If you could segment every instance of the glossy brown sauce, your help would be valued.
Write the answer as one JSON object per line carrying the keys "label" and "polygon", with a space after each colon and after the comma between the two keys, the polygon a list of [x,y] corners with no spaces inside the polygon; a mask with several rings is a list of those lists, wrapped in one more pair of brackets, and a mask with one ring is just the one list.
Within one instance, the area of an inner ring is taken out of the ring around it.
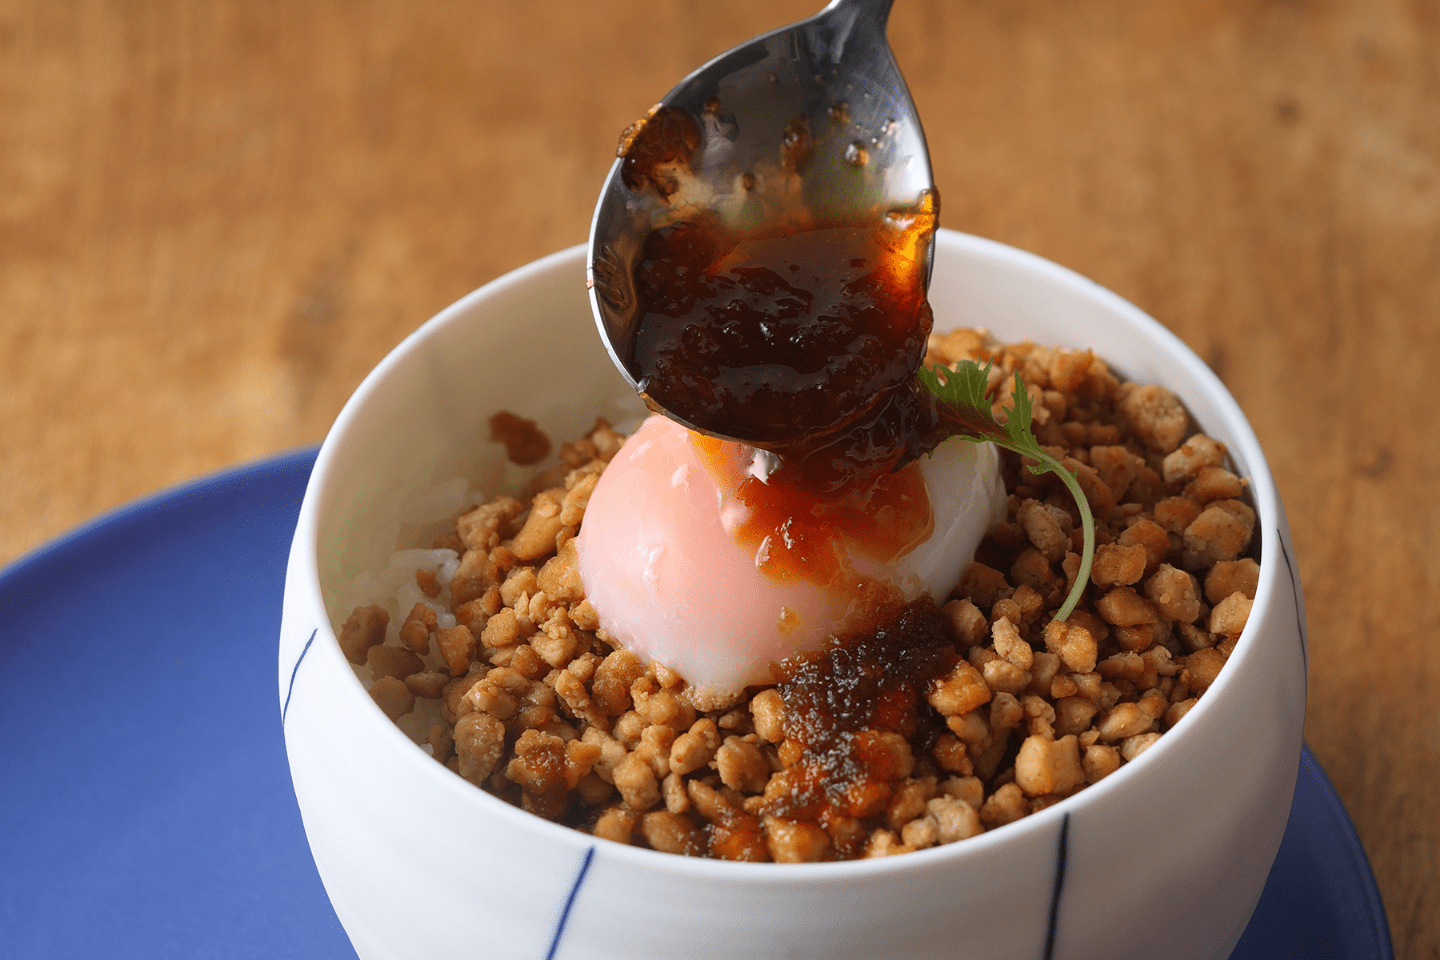
{"label": "glossy brown sauce", "polygon": [[888,469],[909,453],[923,405],[913,389],[914,374],[922,359],[933,318],[925,294],[925,239],[935,224],[933,211],[893,223],[884,217],[853,224],[820,225],[757,237],[728,237],[711,214],[656,230],[647,237],[635,274],[637,305],[627,359],[646,398],[705,432],[741,440],[776,452],[784,466],[782,476],[823,492],[838,489],[858,475]]}
{"label": "glossy brown sauce", "polygon": [[[834,642],[825,650],[795,662],[777,687],[785,703],[785,748],[795,756],[787,771],[791,791],[768,800],[763,813],[781,818],[817,821],[831,836],[833,857],[854,857],[877,817],[883,816],[895,783],[909,775],[910,756],[924,754],[945,729],[943,719],[924,699],[929,681],[951,668],[958,656],[949,627],[932,599],[923,598],[905,606],[885,608],[871,628]],[[907,741],[911,749],[899,754],[883,734],[897,734]],[[857,820],[867,829],[851,828]]]}
{"label": "glossy brown sauce", "polygon": [[647,186],[653,187],[662,198],[669,198],[678,188],[677,172],[689,170],[689,156],[701,143],[701,128],[687,112],[673,107],[661,107],[628,128],[622,134],[618,153],[623,159],[621,173],[623,181],[629,189],[638,191]]}

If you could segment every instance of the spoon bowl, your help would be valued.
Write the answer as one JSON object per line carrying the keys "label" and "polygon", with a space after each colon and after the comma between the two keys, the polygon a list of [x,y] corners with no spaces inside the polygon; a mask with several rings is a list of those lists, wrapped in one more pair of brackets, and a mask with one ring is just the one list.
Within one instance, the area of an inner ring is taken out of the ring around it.
{"label": "spoon bowl", "polygon": [[[806,229],[807,225],[889,220],[902,228],[920,215],[932,215],[921,248],[928,283],[935,194],[929,158],[919,117],[884,35],[892,0],[835,0],[815,16],[760,36],[713,59],[686,78],[622,137],[619,154],[604,184],[593,219],[587,261],[587,287],[603,343],[627,381],[645,397],[644,375],[629,350],[636,314],[635,268],[647,237],[658,228],[712,214],[725,233],[735,237]],[[696,427],[684,410],[660,410],[685,425]]]}

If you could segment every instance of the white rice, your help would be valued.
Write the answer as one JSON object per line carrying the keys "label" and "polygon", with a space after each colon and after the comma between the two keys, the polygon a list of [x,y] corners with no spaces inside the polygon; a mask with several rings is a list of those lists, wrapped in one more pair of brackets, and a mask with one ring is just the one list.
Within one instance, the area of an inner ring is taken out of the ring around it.
{"label": "white rice", "polygon": [[[394,514],[400,522],[389,526],[390,550],[386,564],[376,571],[359,573],[352,582],[349,609],[377,603],[390,614],[385,643],[399,645],[399,628],[418,602],[434,610],[439,628],[453,628],[457,620],[450,611],[449,584],[460,564],[460,553],[450,548],[415,548],[412,544],[429,542],[454,529],[454,518],[485,499],[478,491],[472,490],[467,478],[454,478],[435,485],[402,502]],[[398,721],[399,728],[429,752],[425,741],[432,724],[440,723],[439,702],[417,698],[414,709]],[[415,575],[422,570],[434,573],[441,589],[438,597],[430,598],[419,587]],[[425,670],[448,670],[439,652],[433,649],[424,658]],[[368,692],[374,681],[368,666],[352,665],[358,679]]]}

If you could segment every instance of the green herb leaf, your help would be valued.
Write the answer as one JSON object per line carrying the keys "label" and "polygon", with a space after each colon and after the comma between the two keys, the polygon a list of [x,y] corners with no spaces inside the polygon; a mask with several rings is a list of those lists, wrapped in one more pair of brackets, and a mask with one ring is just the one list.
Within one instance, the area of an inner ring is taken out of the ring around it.
{"label": "green herb leaf", "polygon": [[1077,605],[1088,581],[1093,560],[1095,539],[1093,516],[1076,474],[1043,449],[1031,430],[1032,404],[1017,372],[1014,378],[1010,407],[1006,409],[1006,423],[1000,424],[992,414],[987,388],[991,362],[982,367],[969,360],[960,362],[955,368],[922,365],[918,373],[920,380],[936,398],[947,431],[936,443],[948,436],[957,436],[976,442],[992,442],[1035,461],[1029,468],[1036,476],[1051,471],[1061,479],[1075,500],[1082,519],[1083,546],[1080,567],[1069,595],[1055,616],[1056,620],[1064,621]]}

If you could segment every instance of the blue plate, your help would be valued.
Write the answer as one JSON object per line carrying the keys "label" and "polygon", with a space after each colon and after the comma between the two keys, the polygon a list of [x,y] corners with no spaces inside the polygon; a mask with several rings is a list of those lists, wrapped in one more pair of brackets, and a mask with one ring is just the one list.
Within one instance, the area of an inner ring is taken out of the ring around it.
{"label": "blue plate", "polygon": [[[354,954],[326,898],[307,847],[286,764],[276,693],[276,648],[288,545],[315,454],[313,448],[231,470],[133,504],[93,521],[0,571],[0,956],[20,958],[352,958]],[[1393,960],[1385,913],[1358,837],[1331,786],[1307,748],[1302,758],[1294,808],[1258,910],[1233,956],[1239,960]]]}

